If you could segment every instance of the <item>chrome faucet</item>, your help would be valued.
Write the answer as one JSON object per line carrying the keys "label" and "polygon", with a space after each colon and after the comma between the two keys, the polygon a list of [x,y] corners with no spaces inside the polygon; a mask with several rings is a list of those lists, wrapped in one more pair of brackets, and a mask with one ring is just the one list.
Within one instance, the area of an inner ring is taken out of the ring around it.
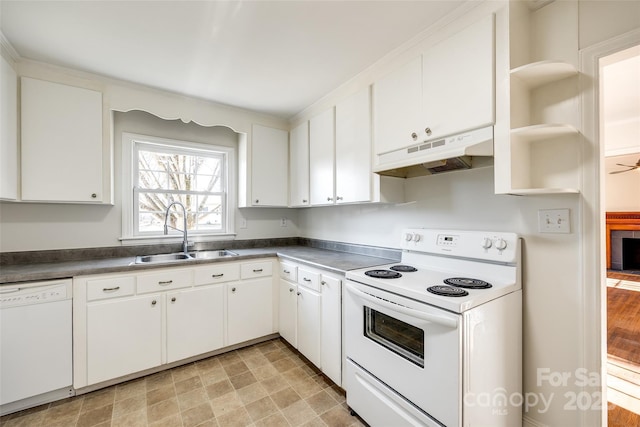
{"label": "chrome faucet", "polygon": [[[173,201],[175,202],[170,203],[167,208],[165,213],[164,230],[164,235],[168,235],[168,229],[171,228],[175,230],[183,233],[183,251],[186,255],[188,252],[188,247],[187,224],[187,212],[185,206],[180,202]],[[168,224],[168,220],[171,207],[175,205],[180,206],[183,211],[183,229],[181,230]]]}

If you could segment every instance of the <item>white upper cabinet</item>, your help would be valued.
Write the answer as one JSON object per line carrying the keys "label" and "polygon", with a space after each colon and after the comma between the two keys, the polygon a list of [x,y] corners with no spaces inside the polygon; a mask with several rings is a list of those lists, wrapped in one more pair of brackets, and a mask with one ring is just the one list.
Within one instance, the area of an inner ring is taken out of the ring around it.
{"label": "white upper cabinet", "polygon": [[103,137],[103,121],[102,94],[98,91],[35,79],[22,76],[21,86],[21,199],[25,201],[36,201],[70,203],[112,203],[111,197],[110,142]]}
{"label": "white upper cabinet", "polygon": [[281,130],[254,124],[251,147],[251,195],[250,206],[271,206],[284,207],[288,206],[289,187],[288,182],[288,131]]}
{"label": "white upper cabinet", "polygon": [[312,118],[309,123],[309,147],[310,169],[310,201],[311,205],[330,205],[335,203],[335,177],[334,173],[335,157],[335,127],[334,108],[332,108]]}
{"label": "white upper cabinet", "polygon": [[17,114],[18,105],[17,102],[17,77],[16,73],[10,64],[0,55],[0,199],[7,200],[16,200],[18,197],[18,182],[17,178],[18,174],[18,167]]}
{"label": "white upper cabinet", "polygon": [[417,57],[402,67],[375,82],[373,86],[373,113],[374,121],[373,125],[374,135],[375,153],[379,154],[395,150],[400,147],[411,145],[417,140],[416,126],[420,121],[422,106],[422,57]]}
{"label": "white upper cabinet", "polygon": [[495,120],[494,37],[494,17],[491,15],[425,50],[421,55],[374,83],[373,87],[374,135],[375,153],[379,154],[404,148],[425,141],[492,124]]}
{"label": "white upper cabinet", "polygon": [[335,163],[336,175],[336,203],[349,203],[370,201],[372,196],[372,181],[373,177],[371,169],[372,152],[371,129],[371,112],[370,87],[365,88],[336,104],[336,127],[335,131],[336,145]]}
{"label": "white upper cabinet", "polygon": [[494,95],[495,91],[494,78],[494,17],[491,15],[436,45],[423,54],[423,124],[432,131],[430,136],[427,131],[424,136],[436,138],[493,124],[495,120]]}
{"label": "white upper cabinet", "polygon": [[290,150],[290,207],[310,206],[310,197],[309,188],[310,183],[309,168],[309,122],[305,121],[291,130],[289,150]]}

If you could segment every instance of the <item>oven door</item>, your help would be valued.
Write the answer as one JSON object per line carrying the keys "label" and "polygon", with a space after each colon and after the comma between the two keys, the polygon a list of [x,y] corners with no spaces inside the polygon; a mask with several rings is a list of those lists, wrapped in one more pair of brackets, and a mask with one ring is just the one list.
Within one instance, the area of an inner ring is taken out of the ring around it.
{"label": "oven door", "polygon": [[[346,356],[355,363],[445,426],[457,426],[461,423],[462,363],[461,347],[462,337],[461,316],[435,307],[352,281],[347,281],[345,301],[345,336]],[[365,420],[367,414],[361,414]]]}

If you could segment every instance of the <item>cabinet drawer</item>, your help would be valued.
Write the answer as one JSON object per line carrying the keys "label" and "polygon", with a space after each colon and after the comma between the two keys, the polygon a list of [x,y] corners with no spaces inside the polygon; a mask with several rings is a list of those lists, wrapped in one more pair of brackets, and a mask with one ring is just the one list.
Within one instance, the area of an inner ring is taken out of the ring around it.
{"label": "cabinet drawer", "polygon": [[272,261],[264,261],[266,262],[245,263],[241,265],[241,279],[248,279],[257,277],[272,276]]}
{"label": "cabinet drawer", "polygon": [[320,274],[318,273],[303,269],[304,268],[298,268],[298,274],[297,283],[301,285],[319,292],[321,291],[320,286]]}
{"label": "cabinet drawer", "polygon": [[174,269],[151,274],[147,274],[138,276],[137,286],[138,294],[161,291],[172,289],[182,288],[192,286],[193,282],[193,271],[190,269],[181,269],[173,270]]}
{"label": "cabinet drawer", "polygon": [[87,300],[90,301],[128,296],[135,294],[135,277],[131,276],[92,280],[87,281]]}
{"label": "cabinet drawer", "polygon": [[196,268],[194,272],[194,282],[196,286],[231,281],[239,280],[240,276],[240,264],[214,264],[209,266],[201,267]]}
{"label": "cabinet drawer", "polygon": [[280,277],[287,280],[294,282],[298,281],[297,280],[297,266],[296,266],[292,264],[284,263],[280,263]]}

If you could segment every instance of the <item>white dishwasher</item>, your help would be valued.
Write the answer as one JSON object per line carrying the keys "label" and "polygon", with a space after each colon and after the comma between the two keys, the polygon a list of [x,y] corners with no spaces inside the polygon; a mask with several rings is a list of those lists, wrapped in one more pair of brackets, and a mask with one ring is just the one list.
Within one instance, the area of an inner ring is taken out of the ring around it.
{"label": "white dishwasher", "polygon": [[52,281],[8,284],[0,285],[0,415],[6,414],[73,395],[72,380],[72,283],[71,279]]}

